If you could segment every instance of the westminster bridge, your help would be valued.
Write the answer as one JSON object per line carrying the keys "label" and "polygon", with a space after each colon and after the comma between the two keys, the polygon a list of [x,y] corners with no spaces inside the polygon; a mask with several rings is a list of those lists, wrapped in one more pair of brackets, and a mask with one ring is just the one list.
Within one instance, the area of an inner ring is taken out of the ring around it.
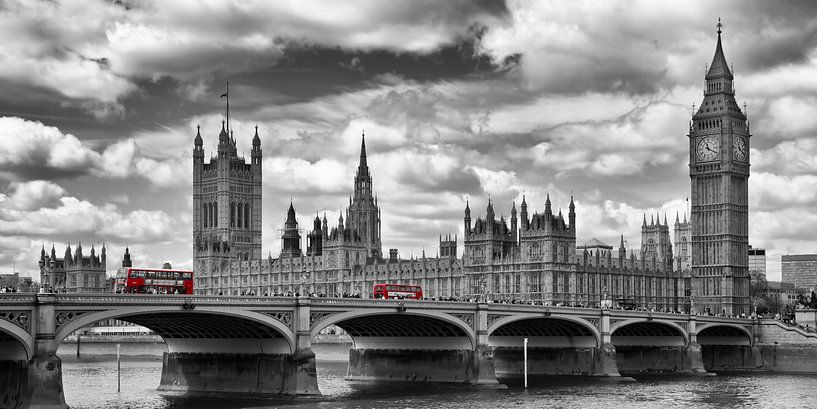
{"label": "westminster bridge", "polygon": [[757,346],[788,337],[817,345],[817,334],[808,334],[773,321],[654,312],[497,303],[321,298],[39,293],[35,294],[0,294],[0,393],[0,399],[19,402],[22,407],[65,407],[60,363],[56,350],[69,334],[103,320],[118,319],[147,327],[161,336],[167,344],[159,390],[186,393],[218,393],[319,395],[312,342],[322,329],[334,324],[352,336],[347,379],[359,382],[438,382],[503,387],[497,380],[523,374],[523,339],[528,338],[528,373],[534,375],[578,375],[614,377],[647,371],[707,374],[707,369],[761,368],[769,364]]}

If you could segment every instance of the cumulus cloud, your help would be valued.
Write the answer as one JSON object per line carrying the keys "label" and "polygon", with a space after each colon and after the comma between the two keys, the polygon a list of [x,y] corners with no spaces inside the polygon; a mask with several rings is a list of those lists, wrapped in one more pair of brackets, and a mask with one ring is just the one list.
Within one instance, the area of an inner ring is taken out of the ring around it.
{"label": "cumulus cloud", "polygon": [[[30,211],[43,207],[55,207],[60,203],[59,199],[66,195],[66,191],[60,186],[50,181],[38,180],[20,183],[12,183],[10,187],[14,191],[6,198],[10,207],[17,210]],[[5,202],[3,199],[0,203]]]}
{"label": "cumulus cloud", "polygon": [[139,140],[132,138],[124,139],[110,145],[99,153],[73,135],[63,133],[57,128],[15,117],[0,117],[0,128],[4,129],[4,143],[0,145],[0,175],[11,180],[32,180],[52,178],[69,178],[79,175],[91,174],[105,178],[143,177],[158,187],[166,187],[181,184],[187,185],[191,174],[191,166],[186,154],[179,151],[168,154],[166,149],[160,158],[151,158],[142,154]]}
{"label": "cumulus cloud", "polygon": [[88,201],[69,196],[62,196],[59,205],[51,208],[44,207],[30,211],[18,210],[10,208],[0,208],[0,232],[7,235],[15,236],[56,237],[90,237],[149,242],[161,242],[171,237],[173,223],[172,218],[162,211],[149,211],[137,210],[122,215],[115,205],[97,206]]}

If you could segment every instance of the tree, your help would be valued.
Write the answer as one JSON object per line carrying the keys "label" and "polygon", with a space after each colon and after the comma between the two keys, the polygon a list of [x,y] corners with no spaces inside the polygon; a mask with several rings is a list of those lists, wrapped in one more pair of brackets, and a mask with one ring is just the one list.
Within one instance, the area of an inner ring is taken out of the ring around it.
{"label": "tree", "polygon": [[768,299],[768,284],[765,273],[758,271],[750,271],[750,294],[752,305],[755,306],[761,303],[766,305],[769,304],[763,301]]}

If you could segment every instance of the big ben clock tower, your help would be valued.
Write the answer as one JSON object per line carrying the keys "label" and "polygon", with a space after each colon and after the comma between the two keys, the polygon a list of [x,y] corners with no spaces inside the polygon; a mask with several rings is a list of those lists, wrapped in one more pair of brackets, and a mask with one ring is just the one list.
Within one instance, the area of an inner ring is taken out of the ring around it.
{"label": "big ben clock tower", "polygon": [[733,314],[750,313],[749,295],[748,248],[748,191],[750,135],[748,121],[736,102],[732,74],[725,59],[721,42],[722,25],[719,20],[717,27],[718,38],[714,58],[705,77],[704,99],[692,120],[689,132],[689,163],[691,183],[692,261],[693,292],[697,312],[703,312]]}

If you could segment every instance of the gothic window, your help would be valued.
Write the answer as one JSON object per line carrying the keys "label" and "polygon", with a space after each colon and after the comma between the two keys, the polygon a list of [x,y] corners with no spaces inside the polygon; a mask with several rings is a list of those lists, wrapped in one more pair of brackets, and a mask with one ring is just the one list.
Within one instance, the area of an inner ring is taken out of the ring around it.
{"label": "gothic window", "polygon": [[231,202],[230,205],[230,227],[235,227],[235,222],[236,224],[235,218],[235,214],[236,208],[235,203]]}
{"label": "gothic window", "polygon": [[237,206],[237,227],[240,228],[243,226],[243,208],[242,204],[239,203]]}
{"label": "gothic window", "polygon": [[213,221],[212,226],[214,227],[218,227],[218,205],[217,203],[213,203]]}
{"label": "gothic window", "polygon": [[250,208],[249,204],[245,204],[244,207],[244,228],[247,229],[250,227]]}
{"label": "gothic window", "polygon": [[202,206],[201,212],[202,222],[202,227],[205,228],[207,227],[207,205],[203,203]]}

